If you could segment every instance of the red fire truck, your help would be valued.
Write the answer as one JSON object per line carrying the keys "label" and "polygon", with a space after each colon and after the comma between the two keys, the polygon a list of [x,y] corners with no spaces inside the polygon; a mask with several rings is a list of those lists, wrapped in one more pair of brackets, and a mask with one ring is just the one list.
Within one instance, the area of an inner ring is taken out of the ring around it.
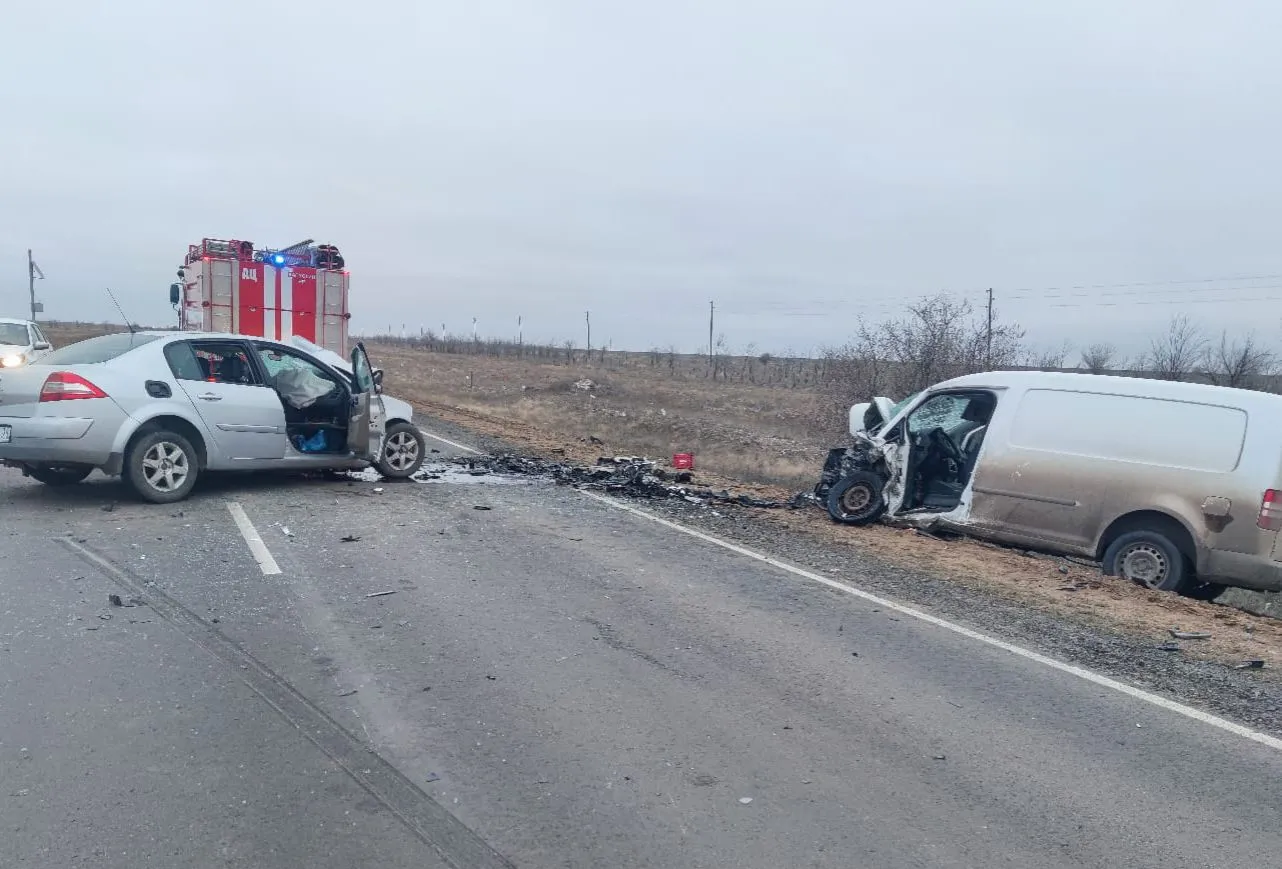
{"label": "red fire truck", "polygon": [[204,238],[199,244],[190,245],[182,267],[177,272],[180,281],[170,287],[171,303],[178,312],[179,329],[190,331],[229,332],[286,341],[296,335],[347,358],[349,347],[348,272],[337,246],[315,244],[311,239],[282,249],[258,248],[249,241]]}

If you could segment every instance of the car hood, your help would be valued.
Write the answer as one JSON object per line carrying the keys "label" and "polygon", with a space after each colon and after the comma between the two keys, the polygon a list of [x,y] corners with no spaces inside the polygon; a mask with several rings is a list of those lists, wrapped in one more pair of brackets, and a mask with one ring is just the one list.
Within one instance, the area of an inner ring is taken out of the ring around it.
{"label": "car hood", "polygon": [[0,343],[0,356],[25,353],[30,352],[31,348],[29,346],[6,344]]}

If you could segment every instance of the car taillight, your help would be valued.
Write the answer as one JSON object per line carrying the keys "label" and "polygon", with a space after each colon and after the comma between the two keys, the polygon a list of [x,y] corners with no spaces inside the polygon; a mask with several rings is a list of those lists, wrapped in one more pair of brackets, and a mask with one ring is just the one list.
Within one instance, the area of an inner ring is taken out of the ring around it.
{"label": "car taillight", "polygon": [[1264,493],[1256,525],[1261,529],[1273,531],[1282,530],[1282,490],[1267,489]]}
{"label": "car taillight", "polygon": [[69,372],[54,372],[46,380],[40,392],[39,401],[44,402],[80,399],[107,398],[107,394],[93,383],[77,374]]}

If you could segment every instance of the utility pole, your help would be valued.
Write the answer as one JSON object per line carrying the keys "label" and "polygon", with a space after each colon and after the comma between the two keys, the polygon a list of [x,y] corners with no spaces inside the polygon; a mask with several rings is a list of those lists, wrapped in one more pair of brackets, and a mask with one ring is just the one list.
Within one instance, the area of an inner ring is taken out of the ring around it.
{"label": "utility pole", "polygon": [[36,302],[34,286],[36,278],[42,279],[46,278],[34,260],[32,250],[28,248],[28,263],[30,304],[31,320],[36,321],[36,314],[43,311],[43,306]]}
{"label": "utility pole", "polygon": [[992,364],[992,334],[993,312],[993,291],[990,287],[987,292],[987,317],[986,340],[986,368],[991,370]]}
{"label": "utility pole", "polygon": [[590,311],[585,311],[585,320],[587,333],[586,340],[586,348],[587,354],[590,360],[591,349],[592,351],[591,336]]}
{"label": "utility pole", "polygon": [[715,374],[713,340],[714,327],[715,305],[715,301],[710,301],[709,331],[708,348],[709,369],[710,375]]}
{"label": "utility pole", "polygon": [[473,329],[473,333],[472,337],[474,342],[478,341],[477,318],[474,316],[472,319]]}

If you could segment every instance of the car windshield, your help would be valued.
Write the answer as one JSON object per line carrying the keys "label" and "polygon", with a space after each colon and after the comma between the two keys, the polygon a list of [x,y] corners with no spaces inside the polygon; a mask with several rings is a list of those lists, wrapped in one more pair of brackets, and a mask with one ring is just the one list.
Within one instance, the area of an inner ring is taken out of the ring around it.
{"label": "car windshield", "polygon": [[64,365],[91,364],[109,361],[127,352],[159,339],[160,335],[125,332],[93,338],[64,347],[51,353],[38,361],[45,365]]}
{"label": "car windshield", "polygon": [[900,412],[917,398],[922,393],[919,391],[896,403],[891,408],[889,414],[889,419],[895,418]]}
{"label": "car windshield", "polygon": [[30,342],[28,328],[25,324],[15,323],[0,323],[0,345],[27,346]]}

